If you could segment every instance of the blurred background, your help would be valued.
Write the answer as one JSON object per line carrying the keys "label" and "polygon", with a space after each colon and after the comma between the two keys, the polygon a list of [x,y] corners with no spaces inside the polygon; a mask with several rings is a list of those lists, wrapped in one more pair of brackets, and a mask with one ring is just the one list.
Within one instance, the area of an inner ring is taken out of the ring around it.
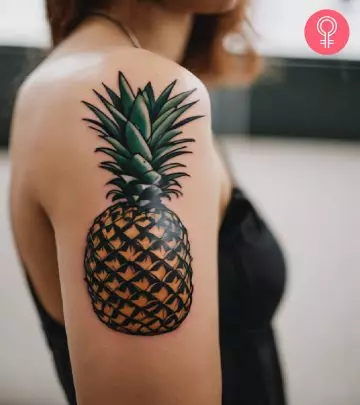
{"label": "blurred background", "polygon": [[[249,88],[222,89],[212,93],[214,126],[220,145],[237,180],[253,200],[281,241],[286,253],[289,267],[287,291],[275,320],[290,405],[360,405],[360,297],[358,292],[360,283],[360,183],[360,1],[320,0],[309,2],[301,0],[253,0],[249,15],[257,34],[253,36],[253,44],[266,61],[267,73]],[[45,21],[42,0],[0,0],[0,281],[0,405],[66,405],[54,373],[45,341],[18,263],[11,238],[7,201],[10,165],[7,149],[12,104],[16,89],[23,77],[41,58],[45,48],[49,46],[49,35]],[[347,47],[337,55],[330,57],[318,56],[307,47],[303,33],[306,20],[316,11],[325,8],[335,9],[346,17],[351,27],[351,35]]]}

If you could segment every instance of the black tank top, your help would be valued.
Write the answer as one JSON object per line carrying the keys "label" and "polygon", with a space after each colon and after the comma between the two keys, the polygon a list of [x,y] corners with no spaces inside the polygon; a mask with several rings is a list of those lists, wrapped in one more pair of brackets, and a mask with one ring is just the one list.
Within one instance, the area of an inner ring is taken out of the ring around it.
{"label": "black tank top", "polygon": [[[239,189],[234,188],[219,235],[219,299],[220,321],[220,342],[223,398],[222,405],[285,405],[285,398],[281,372],[271,322],[274,313],[283,293],[285,281],[285,268],[283,256],[275,239],[252,205]],[[65,328],[51,317],[42,306],[29,282],[30,288],[40,316],[49,347],[52,352],[56,370],[70,405],[76,405],[76,400]]]}

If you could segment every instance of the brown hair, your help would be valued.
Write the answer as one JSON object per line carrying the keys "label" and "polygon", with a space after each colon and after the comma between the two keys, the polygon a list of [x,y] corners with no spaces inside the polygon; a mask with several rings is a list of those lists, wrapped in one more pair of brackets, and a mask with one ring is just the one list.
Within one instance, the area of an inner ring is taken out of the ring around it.
{"label": "brown hair", "polygon": [[[247,0],[242,0],[235,9],[222,15],[200,15],[196,16],[189,43],[181,64],[207,82],[214,84],[247,83],[251,81],[259,71],[260,65],[256,54],[244,37],[243,39],[246,45],[245,50],[242,55],[234,55],[224,48],[223,40],[228,34],[237,33],[245,37],[243,28],[246,21],[245,11]],[[55,46],[65,39],[82,20],[90,9],[98,7],[99,3],[106,4],[110,0],[46,0],[48,18],[50,25],[53,44]]]}

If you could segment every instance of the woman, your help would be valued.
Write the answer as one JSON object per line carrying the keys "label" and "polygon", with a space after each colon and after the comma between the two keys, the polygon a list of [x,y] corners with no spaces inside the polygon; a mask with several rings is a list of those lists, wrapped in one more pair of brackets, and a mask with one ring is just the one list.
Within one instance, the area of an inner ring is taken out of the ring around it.
{"label": "woman", "polygon": [[[230,175],[225,171],[213,146],[209,96],[198,75],[207,83],[232,82],[239,73],[239,62],[222,48],[223,37],[242,21],[244,4],[231,0],[170,0],[156,1],[114,0],[110,1],[48,0],[48,12],[55,48],[45,61],[27,80],[19,92],[13,122],[11,151],[13,164],[11,194],[12,224],[18,248],[55,362],[56,368],[70,404],[89,405],[109,404],[248,405],[284,405],[282,382],[270,320],[282,295],[284,279],[284,262],[277,243],[241,191],[233,187]],[[251,52],[239,61],[250,69]]]}

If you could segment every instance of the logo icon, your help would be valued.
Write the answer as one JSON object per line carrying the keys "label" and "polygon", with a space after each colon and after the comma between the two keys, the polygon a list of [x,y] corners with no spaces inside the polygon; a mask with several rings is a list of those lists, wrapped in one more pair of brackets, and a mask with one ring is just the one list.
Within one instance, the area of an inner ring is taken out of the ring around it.
{"label": "logo icon", "polygon": [[319,19],[317,25],[317,31],[325,38],[320,41],[320,44],[324,45],[325,48],[330,48],[331,45],[334,45],[334,40],[330,39],[330,37],[334,35],[337,31],[338,26],[336,20],[332,17],[328,16],[324,16]]}
{"label": "logo icon", "polygon": [[349,24],[343,15],[334,10],[325,9],[318,11],[311,16],[308,20],[305,27],[305,38],[310,48],[315,52],[322,55],[332,55],[341,51],[347,44],[350,34]]}

